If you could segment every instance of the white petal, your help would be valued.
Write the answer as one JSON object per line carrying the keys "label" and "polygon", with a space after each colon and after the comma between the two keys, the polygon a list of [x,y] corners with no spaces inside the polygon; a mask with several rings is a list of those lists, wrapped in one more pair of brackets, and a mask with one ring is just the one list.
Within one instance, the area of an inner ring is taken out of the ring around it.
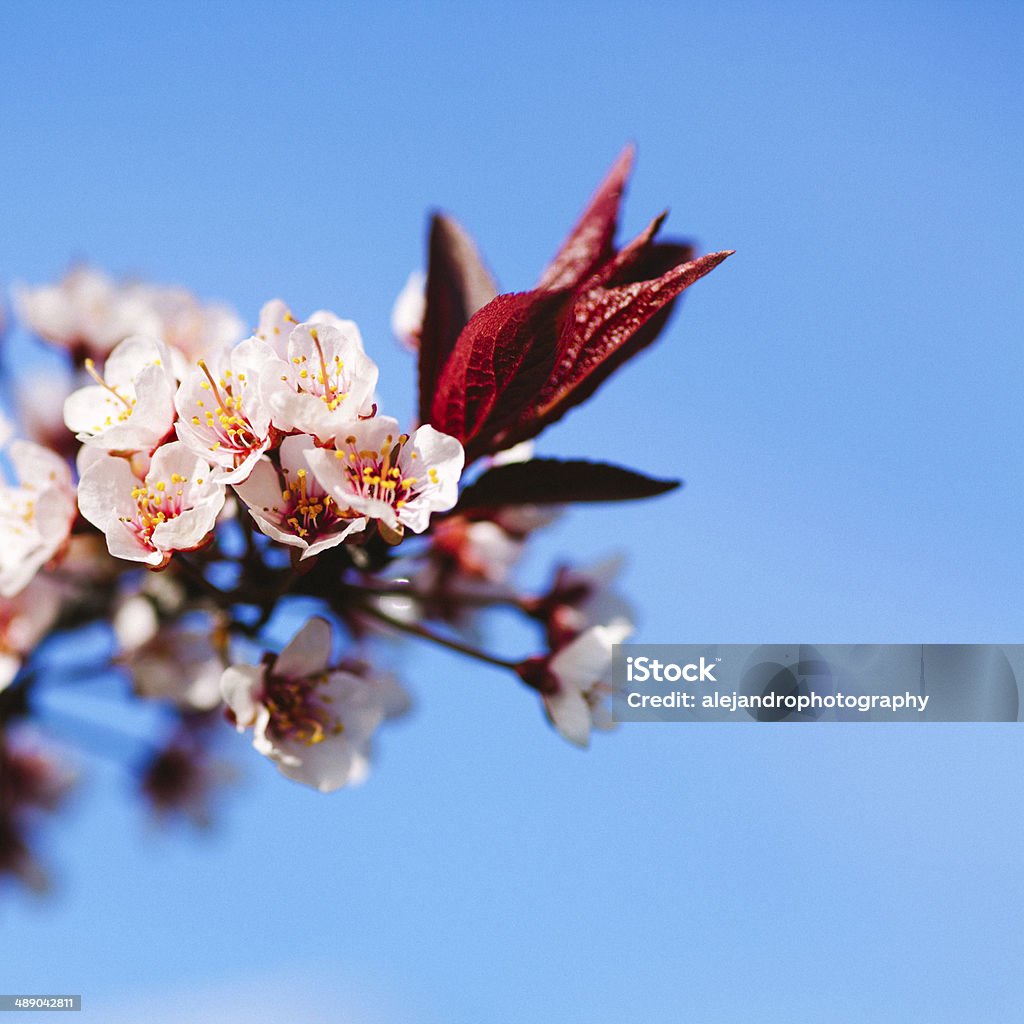
{"label": "white petal", "polygon": [[331,627],[327,621],[315,616],[298,632],[280,654],[273,666],[273,673],[277,676],[292,679],[302,679],[317,675],[325,670],[330,659],[332,642]]}
{"label": "white petal", "polygon": [[553,694],[544,696],[544,704],[551,721],[562,736],[575,745],[584,748],[588,746],[591,726],[591,709],[585,698],[579,690],[573,687],[566,687]]}

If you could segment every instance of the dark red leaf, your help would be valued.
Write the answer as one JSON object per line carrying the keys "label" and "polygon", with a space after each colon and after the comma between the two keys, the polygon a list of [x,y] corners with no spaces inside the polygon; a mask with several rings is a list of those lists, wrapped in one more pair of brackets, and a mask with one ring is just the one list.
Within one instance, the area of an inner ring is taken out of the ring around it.
{"label": "dark red leaf", "polygon": [[453,349],[459,335],[473,314],[497,295],[497,289],[471,238],[456,221],[442,214],[436,214],[431,221],[425,312],[420,342],[419,363],[420,419],[425,422],[429,414],[438,377]]}
{"label": "dark red leaf", "polygon": [[595,269],[609,260],[614,252],[613,243],[621,197],[631,171],[635,155],[635,146],[627,145],[591,200],[577,224],[541,277],[538,287],[547,290],[574,289],[593,273]]}
{"label": "dark red leaf", "polygon": [[441,372],[433,399],[429,421],[435,428],[458,438],[467,447],[467,458],[471,460],[487,448],[494,433],[518,418],[539,392],[550,375],[554,361],[559,319],[569,299],[566,294],[535,292],[498,295],[475,314],[460,335],[448,360]]}
{"label": "dark red leaf", "polygon": [[660,495],[680,486],[680,481],[656,479],[615,465],[576,460],[534,459],[526,462],[502,465],[489,469],[464,491],[454,512],[459,513],[510,505],[616,501],[640,499]]}
{"label": "dark red leaf", "polygon": [[724,261],[732,252],[726,251],[706,255],[673,268],[654,280],[584,290],[577,295],[571,317],[567,317],[558,344],[557,363],[546,385],[518,423],[495,442],[502,447],[535,436],[543,427],[560,418],[566,411],[589,397],[617,366],[653,340],[654,335],[644,327],[684,290]]}

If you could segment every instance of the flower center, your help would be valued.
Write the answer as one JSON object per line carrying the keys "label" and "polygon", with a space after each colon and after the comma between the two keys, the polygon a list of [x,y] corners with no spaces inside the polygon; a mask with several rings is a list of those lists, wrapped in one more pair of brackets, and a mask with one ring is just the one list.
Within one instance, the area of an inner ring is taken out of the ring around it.
{"label": "flower center", "polygon": [[241,412],[243,391],[246,385],[246,379],[243,373],[235,375],[228,369],[216,380],[204,360],[199,360],[198,365],[207,379],[201,383],[202,389],[210,392],[216,403],[211,410],[201,398],[195,402],[200,412],[191,418],[192,426],[204,426],[215,435],[216,440],[209,450],[214,453],[223,447],[234,453],[237,462],[243,460],[248,453],[262,443],[247,417]]}
{"label": "flower center", "polygon": [[309,370],[309,359],[304,355],[292,357],[294,384],[299,391],[320,398],[330,411],[334,411],[347,397],[347,381],[344,376],[344,362],[337,354],[329,362],[324,353],[317,329],[313,327],[308,330],[316,351],[319,369]]}
{"label": "flower center", "polygon": [[[345,448],[335,452],[336,458],[345,462],[344,467],[349,483],[360,496],[387,503],[397,510],[403,508],[418,492],[419,477],[405,475],[399,463],[404,447],[409,442],[409,435],[402,433],[396,442],[392,434],[388,434],[379,450],[357,448],[357,437],[350,435],[345,440]],[[430,482],[436,484],[438,480],[436,468],[429,468],[428,475]],[[410,452],[409,461],[417,459],[416,452]]]}
{"label": "flower center", "polygon": [[136,503],[136,513],[129,517],[120,517],[121,521],[134,531],[141,541],[149,547],[153,547],[152,536],[157,526],[180,515],[184,509],[184,486],[189,480],[185,477],[173,472],[170,479],[170,487],[166,481],[158,481],[152,484],[146,483],[140,484],[132,489],[131,496]]}
{"label": "flower center", "polygon": [[294,481],[289,480],[287,471],[283,469],[284,485],[282,492],[283,507],[273,509],[281,524],[290,527],[293,533],[304,540],[308,537],[333,532],[338,525],[343,525],[343,518],[338,512],[336,502],[309,477],[306,470],[299,468]]}
{"label": "flower center", "polygon": [[268,730],[276,739],[294,741],[309,746],[317,744],[332,736],[340,735],[344,730],[343,723],[329,710],[330,697],[326,695],[320,696],[317,691],[327,683],[327,675],[295,679],[280,677],[268,672],[263,701],[270,714]]}

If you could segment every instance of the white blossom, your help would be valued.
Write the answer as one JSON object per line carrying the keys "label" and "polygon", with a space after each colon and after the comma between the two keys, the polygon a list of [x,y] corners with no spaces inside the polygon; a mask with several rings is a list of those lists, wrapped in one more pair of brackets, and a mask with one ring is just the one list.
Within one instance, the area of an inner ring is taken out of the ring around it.
{"label": "white blossom", "polygon": [[261,373],[271,355],[259,340],[250,338],[234,348],[215,357],[210,361],[200,360],[182,382],[174,401],[179,417],[175,428],[179,439],[194,453],[219,468],[225,484],[245,479],[261,455],[270,447],[272,440],[269,408],[265,402],[260,383]]}
{"label": "white blossom", "polygon": [[252,727],[254,749],[274,761],[284,775],[325,793],[364,780],[369,771],[372,735],[384,720],[403,713],[409,702],[400,685],[390,677],[329,668],[331,657],[331,628],[323,618],[311,619],[276,658],[267,659],[260,666],[234,665],[225,670],[221,681],[222,693],[240,732]]}
{"label": "white blossom", "polygon": [[224,666],[213,645],[214,623],[209,616],[197,620],[159,624],[154,634],[143,643],[125,650],[118,659],[130,672],[136,693],[145,698],[169,700],[187,710],[198,711],[211,710],[221,703],[220,682]]}
{"label": "white blossom", "polygon": [[177,384],[170,366],[171,360],[167,346],[154,337],[135,335],[118,344],[107,360],[101,376],[89,358],[85,364],[96,383],[71,392],[64,404],[64,421],[80,440],[97,449],[114,452],[151,452],[170,432],[175,418],[174,397]]}
{"label": "white blossom", "polygon": [[281,543],[302,549],[302,560],[338,544],[348,535],[365,529],[368,519],[338,506],[334,498],[324,490],[310,470],[305,455],[314,448],[313,438],[301,434],[285,437],[278,450],[279,468],[266,455],[257,462],[247,480],[234,486],[236,491],[262,532]]}
{"label": "white blossom", "polygon": [[79,483],[79,507],[84,517],[105,534],[109,551],[116,557],[145,563],[155,568],[165,566],[174,551],[191,551],[202,544],[214,526],[225,499],[224,484],[214,475],[212,467],[178,441],[157,448],[144,479],[137,478],[127,460],[112,456],[93,462],[84,473]]}
{"label": "white blossom", "polygon": [[62,591],[59,585],[43,576],[37,576],[13,598],[0,597],[0,691],[6,688],[16,675],[24,658],[47,633],[58,617],[62,599]]}
{"label": "white blossom", "polygon": [[65,544],[75,517],[75,499],[70,470],[64,460],[43,446],[24,440],[10,442],[7,453],[15,475],[15,483],[0,483],[0,537],[4,538],[0,550],[0,596],[12,597],[24,588],[35,575]]}
{"label": "white blossom", "polygon": [[[287,360],[288,341],[292,330],[301,323],[283,300],[273,299],[264,304],[254,336],[268,344],[280,359]],[[330,326],[342,330],[350,323],[329,310],[318,310],[303,318],[302,323]]]}
{"label": "white blossom", "polygon": [[187,289],[158,286],[141,282],[117,282],[93,267],[81,266],[70,270],[59,283],[34,287],[18,286],[14,295],[19,316],[31,330],[46,340],[82,355],[103,359],[119,343],[133,334],[144,333],[157,337],[192,357],[235,342],[241,337],[242,325],[234,311],[221,304],[203,304]]}
{"label": "white blossom", "polygon": [[399,535],[404,527],[418,534],[427,528],[431,513],[450,510],[458,499],[458,485],[465,459],[462,445],[454,438],[424,424],[411,435],[398,432],[398,422],[386,416],[355,423],[348,434],[335,438],[335,450],[315,448],[306,453],[306,458],[320,483],[335,500],[340,509],[347,509],[378,521],[388,530]]}
{"label": "white blossom", "polygon": [[418,350],[426,308],[426,275],[421,271],[412,271],[396,299],[391,314],[391,329],[397,340],[406,347],[414,351]]}
{"label": "white blossom", "polygon": [[581,747],[588,746],[591,729],[609,729],[612,724],[607,702],[612,692],[611,680],[613,644],[624,643],[633,630],[627,623],[619,622],[609,626],[592,626],[552,655],[547,665],[547,685],[543,694],[545,709],[552,723],[561,735],[570,742]]}
{"label": "white blossom", "polygon": [[305,323],[294,326],[288,336],[284,359],[276,358],[265,367],[262,384],[272,411],[273,425],[283,432],[301,431],[326,442],[362,416],[371,416],[375,410],[373,398],[378,376],[378,367],[365,353],[357,326],[352,321],[338,321],[336,325],[320,323]]}

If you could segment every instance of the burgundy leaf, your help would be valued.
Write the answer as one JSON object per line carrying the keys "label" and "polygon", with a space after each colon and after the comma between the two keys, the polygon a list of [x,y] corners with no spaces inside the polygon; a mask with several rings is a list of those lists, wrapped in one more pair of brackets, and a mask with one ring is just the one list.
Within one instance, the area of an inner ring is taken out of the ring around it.
{"label": "burgundy leaf", "polygon": [[577,460],[534,459],[530,461],[497,466],[488,470],[463,492],[455,512],[460,513],[509,505],[617,501],[647,498],[662,494],[680,486],[680,481],[656,479],[615,465]]}
{"label": "burgundy leaf", "polygon": [[497,288],[470,237],[456,221],[442,214],[436,214],[431,222],[425,311],[419,350],[420,418],[424,423],[428,417],[439,373],[450,355],[461,332],[473,314],[497,295]]}
{"label": "burgundy leaf", "polygon": [[709,254],[675,267],[655,279],[607,288],[597,287],[577,294],[572,315],[566,321],[559,341],[558,361],[551,376],[535,402],[515,426],[495,441],[501,448],[534,436],[545,426],[558,419],[569,409],[589,397],[616,367],[655,337],[643,328],[684,290],[724,261],[732,251]]}
{"label": "burgundy leaf", "polygon": [[559,318],[570,298],[562,293],[535,292],[499,295],[475,314],[460,335],[448,360],[441,372],[433,399],[429,421],[435,428],[458,438],[467,447],[467,458],[471,460],[488,447],[494,432],[518,418],[539,392],[550,375],[554,362]]}
{"label": "burgundy leaf", "polygon": [[621,197],[633,165],[636,147],[627,145],[598,189],[575,227],[541,277],[538,288],[549,290],[573,289],[577,287],[601,265],[607,262],[614,252],[613,243]]}

